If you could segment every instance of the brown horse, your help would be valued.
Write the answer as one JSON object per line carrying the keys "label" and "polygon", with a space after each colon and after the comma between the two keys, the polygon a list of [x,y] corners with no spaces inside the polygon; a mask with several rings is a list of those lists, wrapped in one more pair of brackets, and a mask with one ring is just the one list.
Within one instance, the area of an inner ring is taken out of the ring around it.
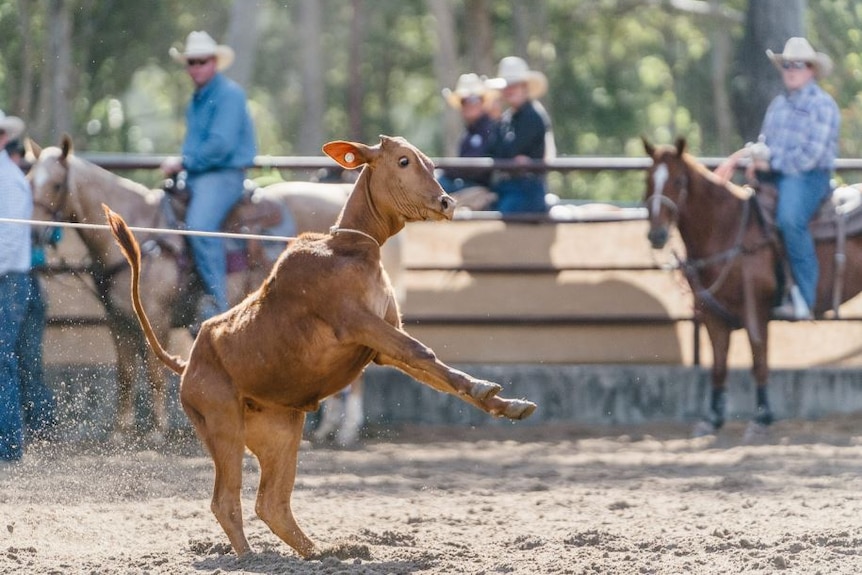
{"label": "brown horse", "polygon": [[[645,150],[654,162],[647,172],[645,200],[649,221],[648,239],[654,249],[664,248],[673,225],[678,229],[686,250],[686,259],[680,264],[694,294],[695,313],[707,329],[713,349],[712,386],[709,417],[696,428],[696,433],[704,434],[716,432],[725,422],[725,385],[731,331],[742,328],[746,329],[753,357],[752,373],[756,382],[757,410],[748,434],[764,431],[774,418],[768,401],[767,388],[769,369],[767,361],[769,311],[780,299],[777,269],[780,265],[780,248],[776,234],[767,222],[770,214],[761,210],[752,191],[721,180],[685,151],[685,139],[679,139],[674,146],[655,146],[644,139]],[[848,300],[862,290],[862,265],[848,265],[844,274],[836,276],[836,240],[819,239],[815,234],[820,273],[814,314],[819,317],[839,303]],[[842,251],[848,262],[862,262],[862,235],[842,241]],[[835,277],[844,278],[836,287]]]}
{"label": "brown horse", "polygon": [[[35,215],[45,220],[101,224],[105,221],[101,203],[107,203],[125,213],[130,225],[151,228],[170,227],[159,203],[164,193],[118,176],[74,154],[71,140],[66,136],[59,146],[42,149],[31,142],[34,163],[29,174],[34,195]],[[77,229],[91,260],[90,269],[107,317],[107,324],[116,350],[118,403],[112,438],[118,441],[131,434],[135,427],[133,388],[137,367],[143,359],[152,395],[153,430],[146,439],[157,443],[163,441],[168,428],[165,372],[143,339],[131,302],[128,286],[130,270],[107,229]],[[159,338],[168,338],[176,307],[188,304],[181,295],[182,274],[178,272],[177,255],[183,251],[183,239],[174,235],[141,234],[142,245],[146,246],[141,279],[142,292]],[[255,195],[272,201],[293,220],[295,232],[325,232],[336,220],[352,188],[350,184],[324,184],[308,182],[284,182],[256,191]],[[280,242],[265,242],[263,258],[250,267],[229,275],[232,304],[260,285],[284,244]],[[362,423],[361,382],[357,382],[346,397],[348,421],[338,429],[337,442],[347,445],[355,441]],[[383,246],[382,256],[395,286],[402,285],[400,241],[397,236]],[[340,410],[324,408],[324,420],[319,435],[331,432],[334,425],[333,417]],[[235,209],[226,225],[238,215]]]}

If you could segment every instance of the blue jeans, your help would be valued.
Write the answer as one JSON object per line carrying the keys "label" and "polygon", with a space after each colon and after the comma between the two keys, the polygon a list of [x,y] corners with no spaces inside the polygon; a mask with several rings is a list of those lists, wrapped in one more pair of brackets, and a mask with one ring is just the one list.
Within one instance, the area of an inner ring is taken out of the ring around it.
{"label": "blue jeans", "polygon": [[27,437],[46,439],[51,438],[57,423],[56,410],[56,403],[53,390],[44,383],[43,372],[43,338],[46,316],[46,305],[38,276],[34,271],[28,275],[29,295],[18,342],[18,370],[20,379],[24,422]]}
{"label": "blue jeans", "polygon": [[776,181],[778,189],[778,201],[776,211],[776,222],[783,239],[793,277],[809,307],[813,311],[816,298],[816,291],[819,271],[814,242],[809,231],[809,223],[818,211],[823,201],[830,192],[829,181],[830,175],[827,170],[813,170],[804,173],[791,175],[783,174],[779,175]]}
{"label": "blue jeans", "polygon": [[544,179],[533,176],[515,177],[503,180],[494,185],[492,189],[498,196],[496,209],[503,214],[518,213],[544,213],[548,210],[545,199],[546,192]]}
{"label": "blue jeans", "polygon": [[[219,231],[227,215],[243,194],[244,170],[227,169],[188,175],[188,184],[191,190],[191,196],[186,216],[187,227],[191,230],[213,232]],[[226,257],[225,242],[223,238],[189,236],[188,240],[191,247],[197,271],[205,292],[214,300],[215,309],[207,310],[205,316],[210,317],[227,310],[229,305],[228,298]]]}
{"label": "blue jeans", "polygon": [[22,324],[28,302],[29,284],[29,275],[23,272],[11,272],[0,275],[0,350],[0,460],[15,461],[23,456],[23,415],[20,377],[17,354]]}

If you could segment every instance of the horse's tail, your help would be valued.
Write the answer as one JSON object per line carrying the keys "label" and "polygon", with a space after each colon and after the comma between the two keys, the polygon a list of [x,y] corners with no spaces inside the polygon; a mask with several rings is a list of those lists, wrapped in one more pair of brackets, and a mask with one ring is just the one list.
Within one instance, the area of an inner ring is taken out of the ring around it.
{"label": "horse's tail", "polygon": [[141,254],[139,245],[124,219],[103,203],[103,208],[113,235],[123,254],[131,266],[131,292],[133,306],[147,340],[149,344],[160,360],[170,369],[178,374],[182,374],[187,365],[187,361],[166,351],[158,340],[155,334],[141,302],[139,287],[141,264]]}

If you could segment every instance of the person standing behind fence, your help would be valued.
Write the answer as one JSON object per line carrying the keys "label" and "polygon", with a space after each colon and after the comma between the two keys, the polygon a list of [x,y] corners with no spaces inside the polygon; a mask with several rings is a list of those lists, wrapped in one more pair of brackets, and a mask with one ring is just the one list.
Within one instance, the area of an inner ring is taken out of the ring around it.
{"label": "person standing behind fence", "polygon": [[[21,381],[18,360],[18,347],[29,295],[29,273],[31,266],[31,233],[29,224],[0,223],[0,277],[0,382],[0,461],[16,461],[22,459],[24,443],[24,426]],[[0,113],[0,217],[30,220],[33,210],[33,200],[29,184],[20,168],[11,160],[5,146],[9,141],[18,137],[24,130],[24,122],[19,118]]]}
{"label": "person standing behind fence", "polygon": [[[174,60],[183,64],[194,84],[195,89],[186,111],[186,131],[181,157],[169,157],[161,164],[162,171],[170,177],[185,169],[191,196],[186,216],[186,225],[190,230],[213,232],[218,231],[229,212],[242,196],[246,168],[252,165],[256,152],[255,130],[247,105],[246,94],[240,86],[220,73],[234,61],[234,52],[230,47],[217,44],[206,31],[193,31],[188,35],[183,52],[174,47],[169,52]],[[206,294],[199,305],[198,319],[202,321],[228,309],[228,298],[225,242],[222,238],[191,236],[187,239],[192,249],[196,269]]]}
{"label": "person standing behind fence", "polygon": [[[25,435],[25,444],[34,440],[52,441],[56,439],[57,418],[56,413],[56,402],[53,391],[44,381],[43,356],[43,340],[47,308],[38,271],[46,265],[45,243],[55,244],[61,238],[61,228],[38,226],[31,229],[31,268],[28,275],[29,292],[17,347],[18,368],[21,384],[21,396]],[[21,139],[15,139],[6,144],[5,149],[13,163],[25,174],[30,170],[25,157],[25,149]]]}
{"label": "person standing behind fence", "polygon": [[[546,76],[541,72],[530,70],[525,60],[510,55],[499,62],[497,76],[486,83],[489,89],[500,90],[504,101],[509,107],[502,114],[489,149],[491,156],[496,159],[514,160],[517,164],[528,165],[554,155],[550,118],[538,99],[547,92],[548,84]],[[546,202],[546,178],[543,172],[517,170],[513,171],[498,171],[494,176],[492,189],[498,196],[497,210],[503,213],[545,213],[548,208]]]}
{"label": "person standing behind fence", "polygon": [[[489,149],[491,136],[496,125],[489,112],[490,101],[497,97],[497,93],[488,89],[485,85],[486,78],[472,72],[459,77],[454,90],[446,89],[442,90],[442,94],[449,106],[460,112],[464,125],[464,130],[459,143],[458,156],[465,158],[490,157]],[[455,193],[474,186],[490,187],[491,170],[479,168],[455,168],[445,170],[438,179],[446,193]]]}

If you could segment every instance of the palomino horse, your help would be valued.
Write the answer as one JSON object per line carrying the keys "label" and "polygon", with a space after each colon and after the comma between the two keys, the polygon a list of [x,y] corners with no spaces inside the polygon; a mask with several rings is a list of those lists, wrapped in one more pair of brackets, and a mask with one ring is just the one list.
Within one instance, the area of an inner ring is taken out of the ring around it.
{"label": "palomino horse", "polygon": [[[168,220],[160,206],[163,190],[153,190],[112,173],[73,154],[71,140],[66,136],[59,147],[40,148],[32,143],[35,162],[30,171],[37,217],[59,221],[100,224],[104,222],[103,202],[124,212],[131,226],[168,228]],[[130,272],[122,255],[107,230],[77,229],[88,251],[93,278],[107,317],[107,323],[117,355],[117,413],[112,436],[117,441],[133,431],[135,425],[133,388],[138,364],[143,359],[152,395],[153,429],[148,438],[150,442],[162,442],[168,427],[165,372],[144,341],[132,307],[128,286]],[[184,305],[177,255],[183,251],[183,240],[175,235],[140,234],[145,253],[141,282],[143,294],[159,337],[168,338],[177,306]],[[350,184],[322,184],[307,182],[284,182],[256,191],[255,196],[271,200],[294,222],[294,233],[306,231],[325,232],[336,220],[352,188]],[[278,242],[265,242],[263,260],[229,276],[232,303],[238,302],[266,277],[274,259],[284,246]],[[337,442],[347,445],[355,441],[362,423],[361,382],[356,382],[347,396],[346,420],[336,433]],[[385,244],[382,254],[395,286],[400,284],[400,244],[397,237]],[[332,432],[339,409],[325,409],[318,436]],[[274,229],[271,235],[285,235]],[[236,211],[228,218],[235,220]]]}
{"label": "palomino horse", "polygon": [[[721,180],[685,151],[685,139],[679,139],[674,146],[655,146],[644,140],[646,152],[654,161],[647,174],[645,201],[649,220],[649,240],[654,249],[665,247],[672,225],[678,229],[686,250],[686,259],[681,266],[694,294],[695,315],[703,321],[710,338],[714,357],[709,418],[695,429],[698,434],[714,433],[725,421],[725,385],[731,331],[744,327],[750,342],[753,359],[752,373],[756,382],[756,414],[746,436],[763,431],[774,420],[767,393],[769,369],[767,361],[769,312],[779,299],[776,269],[779,264],[779,246],[774,232],[762,217],[756,198],[749,190]],[[862,290],[862,266],[847,265],[842,281],[836,286],[836,240],[822,239],[816,245],[820,270],[815,315],[820,316],[838,303],[848,300]],[[862,262],[862,236],[857,235],[842,242],[842,250],[848,262]]]}

